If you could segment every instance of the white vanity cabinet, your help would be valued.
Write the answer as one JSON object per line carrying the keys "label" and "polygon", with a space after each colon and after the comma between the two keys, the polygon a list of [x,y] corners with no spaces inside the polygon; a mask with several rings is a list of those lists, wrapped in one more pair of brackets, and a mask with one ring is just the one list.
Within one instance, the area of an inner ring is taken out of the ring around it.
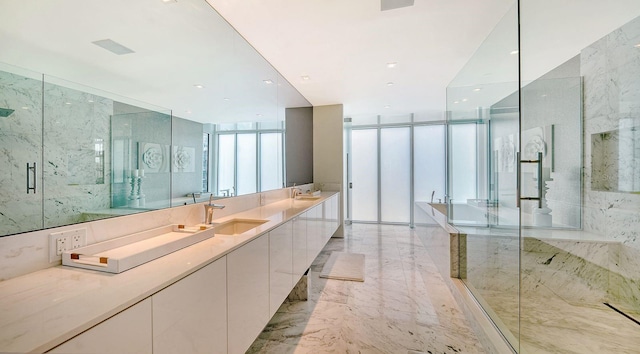
{"label": "white vanity cabinet", "polygon": [[310,266],[320,252],[324,245],[322,241],[323,235],[322,215],[323,209],[323,204],[319,204],[307,211],[307,219],[306,217],[307,225],[307,266]]}
{"label": "white vanity cabinet", "polygon": [[129,353],[133,354],[152,353],[152,328],[151,324],[152,312],[152,308],[151,299],[147,298],[67,341],[47,352],[50,353],[81,354],[90,353],[102,354],[121,353]]}
{"label": "white vanity cabinet", "polygon": [[292,219],[293,241],[293,282],[294,286],[304,274],[308,268],[307,257],[307,218],[306,212]]}
{"label": "white vanity cabinet", "polygon": [[270,294],[270,307],[269,318],[273,316],[290,292],[293,286],[293,248],[292,231],[293,221],[289,221],[269,232],[269,272]]}
{"label": "white vanity cabinet", "polygon": [[219,259],[170,286],[152,296],[153,324],[153,350],[154,354],[173,353],[227,353],[227,318],[226,257]]}
{"label": "white vanity cabinet", "polygon": [[269,321],[269,236],[265,234],[240,247],[227,255],[227,287],[228,309],[228,353],[245,353]]}

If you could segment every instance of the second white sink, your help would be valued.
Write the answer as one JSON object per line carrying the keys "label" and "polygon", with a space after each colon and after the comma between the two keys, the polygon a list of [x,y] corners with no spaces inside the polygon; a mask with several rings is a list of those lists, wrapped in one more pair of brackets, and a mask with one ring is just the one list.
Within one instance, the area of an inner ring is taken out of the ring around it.
{"label": "second white sink", "polygon": [[250,219],[232,219],[214,226],[214,231],[216,235],[236,235],[241,234],[257,227],[269,221],[270,220]]}

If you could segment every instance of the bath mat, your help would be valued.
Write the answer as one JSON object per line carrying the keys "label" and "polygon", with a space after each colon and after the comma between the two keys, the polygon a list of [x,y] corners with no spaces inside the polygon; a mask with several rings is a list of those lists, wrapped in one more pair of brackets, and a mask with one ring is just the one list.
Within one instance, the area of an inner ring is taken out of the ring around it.
{"label": "bath mat", "polygon": [[332,252],[325,264],[320,275],[321,278],[364,282],[364,267],[365,255],[361,254],[340,252]]}

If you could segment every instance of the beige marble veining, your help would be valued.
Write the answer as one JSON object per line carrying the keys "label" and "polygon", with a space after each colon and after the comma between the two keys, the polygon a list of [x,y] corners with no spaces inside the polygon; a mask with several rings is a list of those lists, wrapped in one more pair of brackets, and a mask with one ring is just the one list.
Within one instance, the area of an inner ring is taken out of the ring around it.
{"label": "beige marble veining", "polygon": [[[345,237],[341,239],[331,239],[315,262],[313,268],[318,270],[309,273],[310,291],[309,300],[305,302],[287,302],[283,304],[248,352],[253,353],[407,353],[411,350],[426,353],[481,353],[480,344],[456,304],[436,267],[415,231],[405,226],[355,224],[345,227]],[[365,282],[353,282],[318,278],[326,257],[333,251],[365,253]]]}

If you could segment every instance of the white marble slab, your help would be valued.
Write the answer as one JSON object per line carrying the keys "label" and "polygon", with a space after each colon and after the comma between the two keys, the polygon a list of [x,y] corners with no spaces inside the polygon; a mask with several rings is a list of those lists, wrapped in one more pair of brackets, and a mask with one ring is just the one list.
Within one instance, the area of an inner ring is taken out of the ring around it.
{"label": "white marble slab", "polygon": [[[253,203],[259,203],[259,198],[250,196],[240,200],[228,200],[226,212],[213,221],[223,221],[234,217],[270,219],[270,221],[240,236],[216,236],[117,275],[60,266],[42,270],[0,282],[0,338],[0,351],[15,352],[44,351],[66,340],[203,267],[307,209],[322,202],[335,192],[323,192],[320,200],[306,201],[285,199],[260,207],[246,210],[243,206],[252,205],[248,198],[256,199]],[[184,220],[201,220],[204,214],[202,204],[123,217],[86,224],[94,242],[105,224],[98,230],[91,229],[106,221],[122,235],[142,230],[149,225],[153,225],[180,217]],[[6,255],[3,264],[10,259]]]}

